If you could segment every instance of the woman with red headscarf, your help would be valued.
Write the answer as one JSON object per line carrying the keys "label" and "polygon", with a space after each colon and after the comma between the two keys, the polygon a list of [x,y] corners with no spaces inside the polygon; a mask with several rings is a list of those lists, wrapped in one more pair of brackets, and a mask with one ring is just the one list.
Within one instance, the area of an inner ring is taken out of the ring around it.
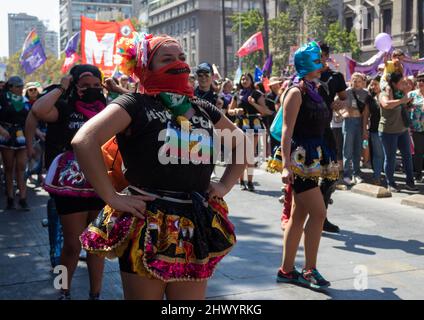
{"label": "woman with red headscarf", "polygon": [[[212,275],[217,264],[232,248],[235,243],[235,236],[223,197],[230,191],[245,166],[245,162],[229,164],[220,182],[211,182],[210,177],[214,167],[214,152],[219,150],[213,143],[216,129],[225,129],[238,139],[230,139],[227,147],[244,153],[244,147],[238,148],[235,141],[244,141],[244,135],[215,106],[203,100],[194,98],[193,89],[188,83],[190,70],[180,45],[175,39],[167,36],[154,37],[146,36],[141,39],[124,40],[120,50],[125,63],[136,68],[124,73],[135,75],[140,81],[139,93],[127,94],[119,97],[100,114],[96,116],[79,131],[72,142],[82,169],[97,192],[107,204],[97,219],[80,237],[83,248],[90,252],[119,258],[125,299],[163,299],[164,295],[169,299],[204,299],[207,281]],[[131,185],[121,193],[116,192],[108,178],[100,150],[101,146],[116,134],[123,161],[125,176]]]}

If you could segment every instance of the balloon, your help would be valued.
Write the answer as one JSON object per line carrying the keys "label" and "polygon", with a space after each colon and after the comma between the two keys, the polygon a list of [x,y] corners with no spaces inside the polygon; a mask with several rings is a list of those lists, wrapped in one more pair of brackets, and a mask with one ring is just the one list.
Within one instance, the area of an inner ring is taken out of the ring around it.
{"label": "balloon", "polygon": [[379,34],[378,34],[375,40],[375,46],[379,51],[388,52],[389,52],[392,47],[392,39],[390,35],[386,33],[381,33]]}

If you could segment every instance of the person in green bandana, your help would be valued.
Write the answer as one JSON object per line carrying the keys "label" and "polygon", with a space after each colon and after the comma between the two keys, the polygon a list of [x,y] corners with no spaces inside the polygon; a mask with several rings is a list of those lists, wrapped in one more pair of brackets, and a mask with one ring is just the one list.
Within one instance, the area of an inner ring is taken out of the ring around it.
{"label": "person in green bandana", "polygon": [[19,191],[19,200],[18,202],[20,209],[27,211],[29,210],[26,198],[26,184],[24,176],[27,160],[26,143],[24,133],[24,129],[26,118],[30,109],[30,105],[28,99],[23,96],[23,92],[24,84],[22,79],[17,76],[11,76],[6,84],[5,89],[0,96],[0,148],[3,160],[6,182],[7,205],[6,209],[11,210],[15,209],[14,191],[13,184],[14,173],[13,171],[15,166],[15,174]]}

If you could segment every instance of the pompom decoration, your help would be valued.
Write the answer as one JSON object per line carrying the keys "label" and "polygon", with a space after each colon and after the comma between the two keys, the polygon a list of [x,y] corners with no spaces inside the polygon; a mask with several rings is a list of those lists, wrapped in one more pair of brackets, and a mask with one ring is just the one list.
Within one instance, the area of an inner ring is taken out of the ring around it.
{"label": "pompom decoration", "polygon": [[131,76],[135,76],[135,70],[137,65],[138,57],[138,52],[139,44],[144,40],[144,36],[137,33],[133,32],[129,38],[125,37],[120,38],[120,39],[117,43],[117,55],[115,56],[115,60],[118,65],[120,70],[125,74]]}

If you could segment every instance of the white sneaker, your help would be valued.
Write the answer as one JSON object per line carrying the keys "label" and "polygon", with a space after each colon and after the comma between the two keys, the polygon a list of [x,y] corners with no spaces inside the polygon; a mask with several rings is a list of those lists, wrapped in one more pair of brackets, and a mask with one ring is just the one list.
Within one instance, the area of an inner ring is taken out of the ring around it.
{"label": "white sneaker", "polygon": [[354,183],[352,181],[349,177],[345,177],[344,179],[343,177],[343,181],[346,185],[350,186]]}
{"label": "white sneaker", "polygon": [[363,179],[359,176],[354,176],[353,178],[353,182],[356,184],[358,184],[363,183]]}

